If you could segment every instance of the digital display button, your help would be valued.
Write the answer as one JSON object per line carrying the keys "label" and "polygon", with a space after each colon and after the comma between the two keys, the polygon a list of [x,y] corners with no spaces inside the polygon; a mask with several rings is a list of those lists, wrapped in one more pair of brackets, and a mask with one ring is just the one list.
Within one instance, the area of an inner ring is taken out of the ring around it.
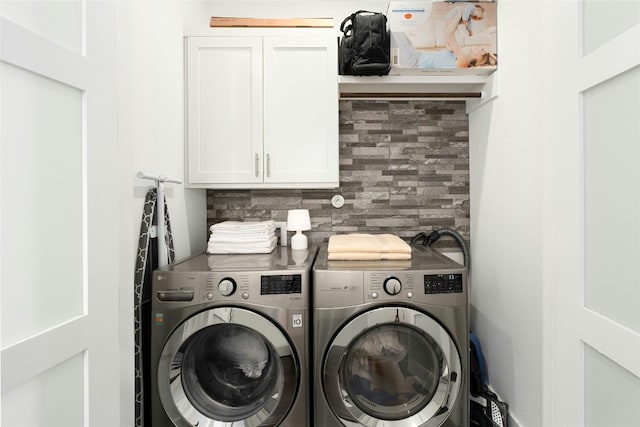
{"label": "digital display button", "polygon": [[261,276],[261,295],[297,294],[302,293],[302,275],[298,274],[291,275],[275,275]]}
{"label": "digital display button", "polygon": [[461,293],[463,292],[463,274],[436,274],[434,275],[424,275],[424,290],[425,294]]}

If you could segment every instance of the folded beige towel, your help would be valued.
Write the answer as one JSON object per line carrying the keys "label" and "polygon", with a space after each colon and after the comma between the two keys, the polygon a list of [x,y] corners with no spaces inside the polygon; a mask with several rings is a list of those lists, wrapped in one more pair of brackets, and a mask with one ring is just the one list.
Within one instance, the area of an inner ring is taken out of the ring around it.
{"label": "folded beige towel", "polygon": [[381,260],[378,259],[374,260],[329,260],[327,264],[330,269],[352,269],[364,270],[373,269],[398,270],[411,268],[412,264],[411,260]]}
{"label": "folded beige towel", "polygon": [[411,253],[387,252],[340,252],[336,253],[332,252],[328,252],[328,260],[334,260],[332,261],[343,260],[411,260]]}
{"label": "folded beige towel", "polygon": [[411,247],[403,240],[399,237],[391,234],[363,234],[353,233],[351,234],[333,235],[329,237],[328,248],[329,254],[344,253],[392,253],[409,254],[409,258],[392,258],[395,259],[410,259]]}

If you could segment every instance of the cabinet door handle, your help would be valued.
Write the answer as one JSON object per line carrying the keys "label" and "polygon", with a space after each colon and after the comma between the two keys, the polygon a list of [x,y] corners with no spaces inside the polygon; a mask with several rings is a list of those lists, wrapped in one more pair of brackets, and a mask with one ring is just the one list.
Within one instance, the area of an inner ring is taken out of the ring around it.
{"label": "cabinet door handle", "polygon": [[260,158],[259,160],[259,156],[256,152],[255,157],[255,176],[256,178],[259,177],[259,164]]}
{"label": "cabinet door handle", "polygon": [[267,177],[270,177],[270,173],[271,169],[270,164],[270,154],[267,153],[266,158],[267,158],[267,162],[266,169]]}

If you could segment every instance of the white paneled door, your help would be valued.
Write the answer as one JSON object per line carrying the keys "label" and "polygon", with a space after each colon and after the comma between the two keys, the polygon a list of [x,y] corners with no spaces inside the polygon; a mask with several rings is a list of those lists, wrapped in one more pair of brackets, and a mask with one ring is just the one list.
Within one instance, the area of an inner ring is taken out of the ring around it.
{"label": "white paneled door", "polygon": [[545,426],[631,427],[638,425],[640,402],[640,2],[636,0],[584,1],[547,2],[547,29],[554,29],[545,35],[551,61],[546,66],[548,122],[540,125],[547,131],[540,138],[545,154],[545,261],[546,305],[545,400]]}
{"label": "white paneled door", "polygon": [[1,247],[0,251],[1,291],[1,424],[6,427],[27,426],[115,426],[120,424],[118,328],[118,201],[116,71],[116,37],[117,3],[113,1],[3,1],[1,5],[0,37],[1,143]]}

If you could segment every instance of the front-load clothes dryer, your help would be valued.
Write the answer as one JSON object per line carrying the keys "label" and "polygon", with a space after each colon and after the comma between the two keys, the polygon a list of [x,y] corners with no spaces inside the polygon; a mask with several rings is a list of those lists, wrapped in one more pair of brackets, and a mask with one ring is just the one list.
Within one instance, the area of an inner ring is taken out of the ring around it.
{"label": "front-load clothes dryer", "polygon": [[325,245],[319,251],[313,270],[314,364],[314,411],[315,425],[325,427],[343,426],[392,427],[467,427],[469,423],[468,378],[468,328],[467,271],[464,267],[430,248],[412,246],[412,259],[405,261],[328,261]]}
{"label": "front-load clothes dryer", "polygon": [[151,426],[156,427],[188,426],[211,427],[247,427],[270,426],[302,427],[310,424],[309,401],[309,321],[310,271],[318,248],[293,251],[286,247],[277,247],[272,253],[247,255],[199,255],[154,272],[152,281],[151,324]]}

